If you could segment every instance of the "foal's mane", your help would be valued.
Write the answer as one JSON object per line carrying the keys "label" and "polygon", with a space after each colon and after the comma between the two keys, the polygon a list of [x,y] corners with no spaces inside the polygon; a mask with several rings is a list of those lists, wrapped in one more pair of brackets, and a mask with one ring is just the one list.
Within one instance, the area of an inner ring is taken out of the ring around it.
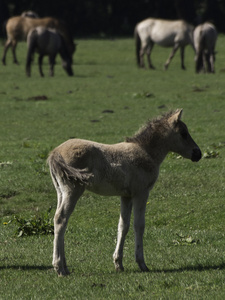
{"label": "foal's mane", "polygon": [[145,125],[140,128],[132,137],[126,137],[125,141],[129,143],[139,143],[144,144],[145,142],[149,143],[149,141],[160,136],[163,136],[165,133],[165,128],[168,128],[168,124],[167,120],[174,114],[174,110],[166,113],[161,116],[148,121]]}

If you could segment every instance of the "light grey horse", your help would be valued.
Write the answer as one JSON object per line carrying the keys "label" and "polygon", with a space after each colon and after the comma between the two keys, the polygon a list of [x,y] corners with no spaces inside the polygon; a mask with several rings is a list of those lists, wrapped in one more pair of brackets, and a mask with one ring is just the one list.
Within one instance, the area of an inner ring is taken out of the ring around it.
{"label": "light grey horse", "polygon": [[44,75],[42,69],[42,60],[45,55],[49,56],[50,72],[50,76],[54,76],[54,68],[56,55],[59,53],[62,59],[62,63],[63,67],[69,76],[73,76],[73,71],[71,66],[72,64],[72,56],[69,52],[64,40],[63,36],[58,33],[55,29],[50,29],[40,26],[30,30],[27,37],[27,43],[28,47],[26,63],[26,70],[27,76],[31,76],[31,64],[34,52],[38,52],[39,56],[38,62],[40,75],[43,77]]}
{"label": "light grey horse", "polygon": [[201,151],[190,135],[186,126],[181,120],[182,110],[178,110],[172,113],[169,113],[160,118],[150,121],[131,138],[127,138],[125,142],[109,145],[86,140],[76,139],[72,139],[65,142],[53,150],[48,157],[48,162],[52,179],[57,192],[58,202],[54,220],[54,239],[53,262],[54,269],[60,276],[69,274],[66,263],[64,248],[64,236],[67,224],[70,216],[73,211],[78,200],[86,189],[95,193],[107,196],[111,196],[116,195],[121,197],[121,212],[118,227],[117,245],[113,257],[116,270],[123,271],[123,263],[122,265],[124,241],[129,229],[131,213],[133,206],[134,218],[135,244],[135,253],[136,261],[142,271],[149,271],[145,263],[143,251],[143,237],[145,225],[145,212],[146,204],[150,191],[153,187],[158,177],[160,165],[166,156],[170,151],[176,152],[186,158],[196,162],[201,159]]}
{"label": "light grey horse", "polygon": [[181,54],[181,68],[185,70],[184,61],[184,50],[187,45],[191,44],[194,50],[193,39],[193,31],[194,27],[182,20],[172,21],[157,19],[153,18],[149,18],[140,22],[136,25],[134,33],[136,44],[136,52],[137,62],[139,67],[144,67],[144,54],[148,55],[147,56],[149,68],[154,69],[151,60],[151,52],[153,47],[155,43],[163,47],[173,47],[172,51],[169,57],[164,66],[165,71],[168,67],[170,62],[178,49],[180,48]]}
{"label": "light grey horse", "polygon": [[216,27],[212,24],[208,22],[199,25],[195,28],[194,33],[194,44],[196,53],[195,56],[195,65],[196,73],[199,73],[202,69],[204,73],[205,72],[214,73],[215,71],[214,62],[215,64],[215,47],[217,39],[217,32]]}

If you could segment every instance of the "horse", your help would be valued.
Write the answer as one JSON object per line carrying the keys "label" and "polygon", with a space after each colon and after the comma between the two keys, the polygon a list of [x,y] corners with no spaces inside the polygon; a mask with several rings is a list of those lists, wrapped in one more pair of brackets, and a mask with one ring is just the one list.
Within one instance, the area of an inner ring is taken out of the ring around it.
{"label": "horse", "polygon": [[208,22],[207,22],[197,26],[194,31],[193,38],[194,36],[194,44],[196,53],[195,56],[195,65],[196,73],[200,73],[201,69],[204,72],[214,73],[215,71],[214,65],[215,59],[215,47],[217,39],[217,32],[216,27],[212,24]]}
{"label": "horse", "polygon": [[60,145],[50,152],[47,161],[50,171],[51,177],[57,193],[58,203],[54,218],[54,236],[53,259],[53,267],[59,276],[68,275],[69,271],[66,264],[64,249],[64,235],[69,218],[75,207],[78,200],[84,192],[86,190],[105,196],[120,196],[121,202],[121,209],[118,227],[117,242],[113,258],[116,271],[124,271],[122,260],[123,258],[123,248],[126,235],[129,231],[131,212],[133,206],[134,220],[135,242],[135,257],[141,271],[147,271],[149,270],[144,260],[143,247],[143,236],[145,225],[145,209],[150,190],[152,189],[158,177],[160,165],[166,156],[170,151],[175,152],[182,156],[195,162],[201,160],[201,151],[190,135],[186,125],[181,121],[182,111],[183,110],[179,109],[147,122],[134,136],[126,138],[124,142],[113,144],[104,144],[92,141],[80,139],[70,139]]}
{"label": "horse", "polygon": [[173,21],[151,18],[149,18],[142,21],[135,26],[134,34],[136,45],[136,54],[137,62],[138,66],[144,68],[144,54],[146,53],[148,61],[149,69],[155,69],[152,63],[150,58],[153,47],[155,43],[163,47],[173,47],[172,51],[169,57],[164,66],[164,69],[167,70],[170,63],[177,50],[180,48],[181,56],[181,68],[185,70],[184,61],[184,51],[185,47],[190,43],[194,50],[193,39],[193,31],[194,27],[182,20]]}
{"label": "horse", "polygon": [[75,50],[75,45],[72,38],[67,29],[65,23],[55,18],[50,17],[42,18],[33,18],[20,16],[16,16],[9,19],[6,24],[7,40],[4,46],[4,50],[2,60],[2,62],[5,66],[6,62],[6,55],[8,50],[10,46],[12,47],[13,59],[13,63],[19,64],[16,55],[16,48],[18,41],[27,39],[28,32],[32,29],[38,26],[42,26],[48,28],[54,28],[58,30],[60,34],[64,37],[68,50],[72,56]]}
{"label": "horse", "polygon": [[54,29],[50,29],[43,27],[39,26],[30,30],[27,37],[27,41],[28,47],[26,63],[26,73],[29,78],[31,74],[31,64],[34,52],[39,52],[39,57],[38,61],[40,74],[43,78],[44,75],[42,69],[42,61],[44,56],[47,55],[49,56],[50,70],[50,76],[54,76],[54,71],[55,59],[58,52],[62,59],[62,64],[64,69],[65,69],[69,76],[73,76],[73,71],[71,66],[72,64],[72,57],[68,51],[63,37]]}

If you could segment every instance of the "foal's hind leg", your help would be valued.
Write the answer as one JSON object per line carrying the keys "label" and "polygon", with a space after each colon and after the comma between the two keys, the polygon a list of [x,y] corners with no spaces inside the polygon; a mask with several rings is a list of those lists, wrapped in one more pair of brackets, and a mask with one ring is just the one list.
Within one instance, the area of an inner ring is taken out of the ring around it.
{"label": "foal's hind leg", "polygon": [[131,198],[121,197],[121,212],[118,227],[117,243],[115,251],[113,257],[115,267],[117,271],[122,271],[124,270],[122,262],[123,256],[123,250],[125,238],[130,226],[130,219],[132,208],[132,203]]}
{"label": "foal's hind leg", "polygon": [[148,267],[146,265],[144,260],[143,247],[143,237],[145,226],[145,214],[146,204],[148,197],[148,193],[147,191],[140,195],[136,196],[133,200],[134,216],[134,221],[135,241],[135,257],[141,271],[145,272],[149,271]]}
{"label": "foal's hind leg", "polygon": [[61,182],[56,189],[57,190],[58,202],[57,208],[54,219],[54,238],[53,261],[53,265],[55,270],[59,276],[68,275],[69,273],[66,263],[64,248],[64,236],[66,228],[69,218],[75,207],[77,201],[84,191],[84,186],[76,185],[76,187],[70,183],[64,184]]}

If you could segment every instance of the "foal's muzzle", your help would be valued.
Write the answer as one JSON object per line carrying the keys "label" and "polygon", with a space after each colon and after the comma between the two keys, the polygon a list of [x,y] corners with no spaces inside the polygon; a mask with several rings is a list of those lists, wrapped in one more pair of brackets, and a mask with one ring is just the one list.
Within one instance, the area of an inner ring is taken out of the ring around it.
{"label": "foal's muzzle", "polygon": [[200,160],[202,156],[201,150],[198,148],[194,148],[196,149],[193,149],[191,160],[194,162],[196,162]]}

